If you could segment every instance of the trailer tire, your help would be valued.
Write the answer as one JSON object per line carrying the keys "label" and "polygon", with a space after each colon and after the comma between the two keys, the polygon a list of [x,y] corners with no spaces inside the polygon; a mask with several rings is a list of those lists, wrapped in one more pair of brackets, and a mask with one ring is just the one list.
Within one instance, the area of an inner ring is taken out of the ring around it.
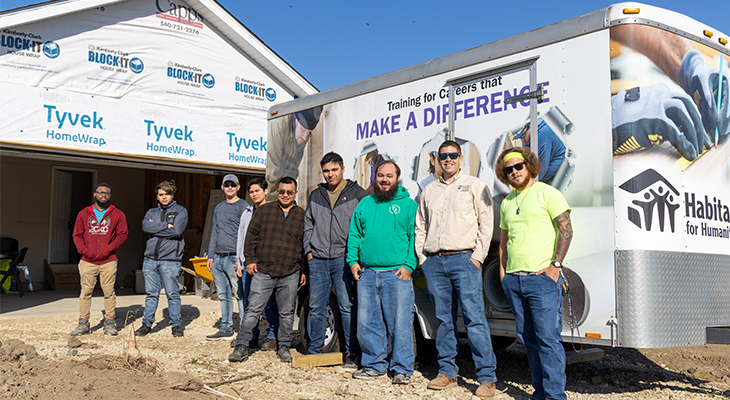
{"label": "trailer tire", "polygon": [[[326,325],[326,329],[324,345],[322,349],[322,353],[340,352],[344,350],[344,344],[342,326],[341,317],[335,294],[331,292],[328,304],[325,311]],[[309,305],[309,296],[306,296],[301,307],[299,318],[299,332],[302,345],[308,352],[310,340],[309,334],[311,311]]]}

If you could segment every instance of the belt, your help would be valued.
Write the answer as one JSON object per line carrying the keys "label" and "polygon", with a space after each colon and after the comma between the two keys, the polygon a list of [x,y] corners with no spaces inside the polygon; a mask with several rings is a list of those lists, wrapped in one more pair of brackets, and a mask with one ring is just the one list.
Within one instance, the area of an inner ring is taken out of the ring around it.
{"label": "belt", "polygon": [[222,257],[236,256],[237,253],[233,252],[228,252],[230,253],[216,253],[217,256]]}
{"label": "belt", "polygon": [[522,272],[513,272],[515,273],[510,273],[510,275],[519,276],[534,276],[538,273],[532,272],[534,273]]}
{"label": "belt", "polygon": [[428,256],[433,256],[444,257],[449,256],[466,253],[469,252],[473,252],[473,250],[471,249],[466,249],[462,250],[441,250],[437,252],[433,253],[429,253]]}

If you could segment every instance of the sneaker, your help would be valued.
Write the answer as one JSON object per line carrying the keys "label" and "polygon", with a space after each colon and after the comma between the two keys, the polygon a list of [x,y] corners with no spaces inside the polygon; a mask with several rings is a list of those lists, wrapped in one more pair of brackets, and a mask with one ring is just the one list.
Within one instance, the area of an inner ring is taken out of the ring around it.
{"label": "sneaker", "polygon": [[224,333],[219,331],[211,335],[206,336],[206,339],[210,341],[219,340],[220,340],[232,337],[234,335],[233,332],[229,333]]}
{"label": "sneaker", "polygon": [[79,336],[85,334],[89,334],[90,332],[90,325],[88,319],[84,318],[80,318],[79,321],[78,325],[71,333],[72,336]]}
{"label": "sneaker", "polygon": [[427,386],[428,389],[437,390],[441,390],[456,386],[457,384],[457,380],[449,377],[443,374],[439,374],[435,379],[431,380]]}
{"label": "sneaker", "polygon": [[245,361],[249,358],[249,354],[248,349],[245,345],[237,345],[232,353],[229,355],[228,360],[230,362],[241,362]]}
{"label": "sneaker", "polygon": [[397,372],[393,377],[392,383],[395,385],[406,385],[410,383],[410,379],[412,378],[404,373]]}
{"label": "sneaker", "polygon": [[103,329],[105,333],[109,335],[115,336],[119,333],[118,332],[116,328],[116,323],[114,319],[108,318],[104,320]]}
{"label": "sneaker", "polygon": [[280,360],[285,363],[290,363],[292,362],[292,358],[289,347],[285,347],[281,346],[277,352],[277,354]]}
{"label": "sneaker", "polygon": [[383,374],[378,374],[374,371],[368,368],[362,368],[352,373],[352,377],[356,379],[367,380],[379,377],[385,375]]}
{"label": "sneaker", "polygon": [[351,357],[350,355],[346,355],[342,367],[343,370],[349,372],[354,372],[358,369],[357,365]]}
{"label": "sneaker", "polygon": [[143,324],[142,326],[135,331],[135,336],[145,336],[151,332],[151,327],[148,326]]}
{"label": "sneaker", "polygon": [[180,325],[176,326],[173,326],[171,330],[172,330],[172,336],[175,337],[183,337],[184,335],[184,328]]}
{"label": "sneaker", "polygon": [[495,383],[491,382],[481,382],[480,385],[475,392],[475,396],[476,396],[482,399],[495,397],[496,390]]}
{"label": "sneaker", "polygon": [[261,348],[264,351],[273,351],[277,349],[277,344],[275,339],[271,339],[267,338],[264,342]]}

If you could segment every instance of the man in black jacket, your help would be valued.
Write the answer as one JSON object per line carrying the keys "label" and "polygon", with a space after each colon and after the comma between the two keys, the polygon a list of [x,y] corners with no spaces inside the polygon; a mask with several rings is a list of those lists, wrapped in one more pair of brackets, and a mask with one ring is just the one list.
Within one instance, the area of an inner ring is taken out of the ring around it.
{"label": "man in black jacket", "polygon": [[322,353],[326,331],[325,310],[329,302],[330,293],[334,287],[341,315],[346,350],[343,368],[352,372],[358,368],[354,362],[360,350],[357,340],[354,280],[345,259],[351,217],[360,200],[366,196],[366,191],[352,181],[343,179],[344,165],[342,157],[338,153],[330,152],[325,155],[320,162],[325,183],[320,184],[310,195],[305,215],[304,236],[304,253],[308,259],[310,283],[309,302],[311,313],[308,350],[310,354]]}
{"label": "man in black jacket", "polygon": [[136,336],[144,336],[151,332],[151,327],[154,322],[162,283],[167,299],[173,337],[183,337],[183,329],[181,322],[181,303],[178,284],[178,279],[184,247],[183,233],[187,224],[188,217],[186,209],[174,201],[174,194],[176,190],[174,180],[160,182],[155,189],[158,202],[157,207],[148,210],[142,222],[142,230],[149,235],[144,255],[143,270],[145,281],[146,298],[142,326],[134,332]]}

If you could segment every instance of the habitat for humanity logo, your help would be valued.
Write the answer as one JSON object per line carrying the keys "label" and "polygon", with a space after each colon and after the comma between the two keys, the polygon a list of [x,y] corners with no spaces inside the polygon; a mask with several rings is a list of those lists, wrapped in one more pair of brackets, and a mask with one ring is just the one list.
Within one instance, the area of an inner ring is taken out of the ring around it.
{"label": "habitat for humanity logo", "polygon": [[58,44],[52,41],[42,42],[42,36],[37,34],[17,31],[9,29],[4,29],[0,38],[0,48],[6,48],[6,54],[12,54],[18,56],[23,56],[33,58],[39,58],[41,54],[51,59],[57,58],[60,54],[60,48]]}
{"label": "habitat for humanity logo", "polygon": [[648,169],[620,185],[619,188],[633,195],[632,205],[628,206],[628,219],[635,225],[648,231],[652,230],[654,215],[657,217],[660,231],[664,233],[665,219],[669,220],[671,232],[675,232],[675,213],[680,206],[678,202],[679,191],[659,173],[652,169]]}
{"label": "habitat for humanity logo", "polygon": [[209,73],[205,73],[201,69],[194,66],[190,66],[168,61],[167,75],[169,78],[176,79],[178,84],[191,87],[198,87],[204,86],[209,89],[214,87],[215,83],[215,79],[213,75]]}
{"label": "habitat for humanity logo", "polygon": [[268,89],[265,84],[259,81],[254,81],[236,76],[235,79],[235,91],[242,93],[245,98],[253,100],[262,101],[267,100],[271,102],[275,101],[277,96],[275,89],[269,87]]}
{"label": "habitat for humanity logo", "polygon": [[144,64],[141,59],[134,57],[130,57],[129,53],[119,50],[115,50],[90,44],[88,47],[88,62],[100,64],[100,69],[112,72],[127,73],[127,71],[131,71],[136,74],[141,73],[144,69]]}
{"label": "habitat for humanity logo", "polygon": [[181,2],[179,3],[169,0],[155,0],[155,4],[158,11],[156,14],[157,17],[170,21],[181,23],[198,28],[203,28],[203,17],[190,7]]}

